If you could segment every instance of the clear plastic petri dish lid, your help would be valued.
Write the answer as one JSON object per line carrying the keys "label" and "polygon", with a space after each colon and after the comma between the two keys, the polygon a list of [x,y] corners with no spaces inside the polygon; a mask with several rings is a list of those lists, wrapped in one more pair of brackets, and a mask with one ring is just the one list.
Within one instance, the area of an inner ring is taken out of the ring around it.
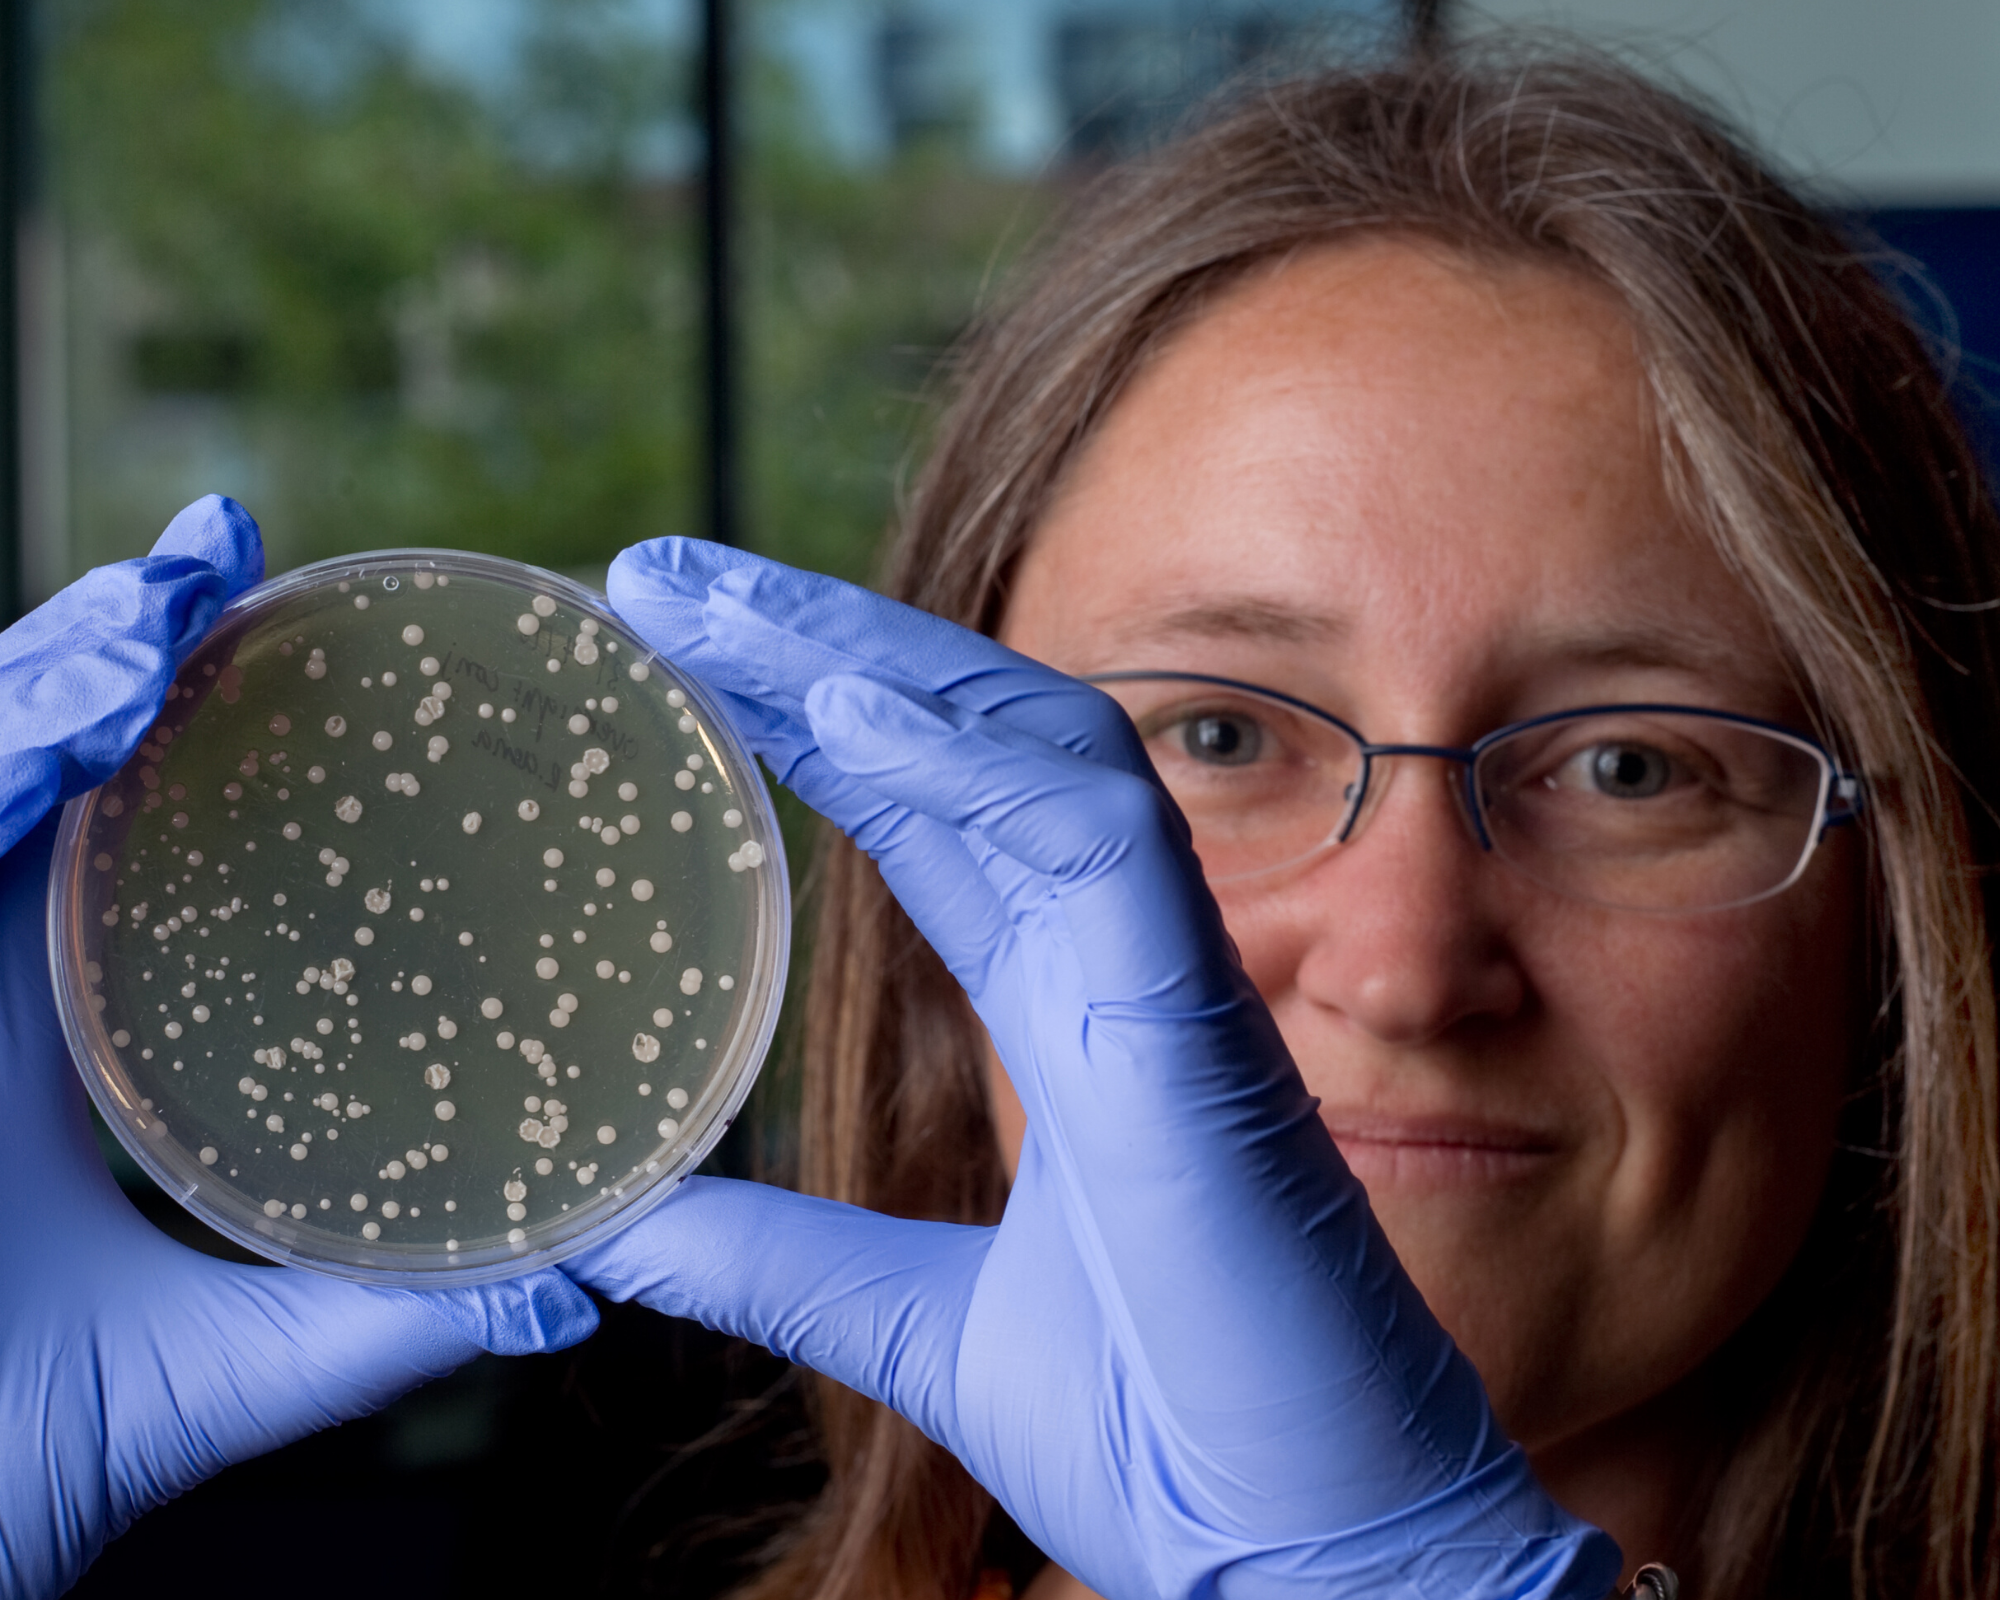
{"label": "clear plastic petri dish lid", "polygon": [[51,877],[51,958],[60,1010],[78,1069],[111,1128],[149,1175],[208,1225],[266,1257],[352,1279],[414,1287],[496,1280],[560,1260],[639,1218],[704,1158],[744,1102],[772,1037],[788,962],[789,894],[779,830],[759,772],[711,695],[641,643],[593,592],[520,563],[454,552],[403,549],[320,563],[262,585],[234,601],[176,676],[159,719],[124,770],[67,807]]}

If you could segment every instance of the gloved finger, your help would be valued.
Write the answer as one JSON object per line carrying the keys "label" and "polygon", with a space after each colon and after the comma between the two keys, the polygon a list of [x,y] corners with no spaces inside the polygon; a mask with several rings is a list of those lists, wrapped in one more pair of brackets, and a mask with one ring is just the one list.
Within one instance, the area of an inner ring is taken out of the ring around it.
{"label": "gloved finger", "polygon": [[738,567],[755,567],[765,564],[764,559],[730,546],[690,538],[662,537],[625,548],[614,560],[607,575],[606,592],[615,611],[664,654],[677,661],[702,644],[706,634],[704,611],[710,586],[721,574]]}
{"label": "gloved finger", "polygon": [[900,904],[951,905],[949,918],[931,917],[920,931],[955,979],[972,996],[986,991],[1017,937],[1006,902],[994,887],[991,870],[956,832],[899,806],[893,808],[897,827],[867,832],[868,852],[877,863],[885,883]]}
{"label": "gloved finger", "polygon": [[[121,1339],[121,1348],[155,1352],[159,1375],[124,1374],[119,1399],[139,1413],[209,1417],[207,1446],[216,1452],[214,1467],[240,1460],[331,1422],[369,1413],[412,1386],[448,1372],[483,1350],[512,1355],[566,1348],[593,1333],[599,1320],[595,1303],[567,1276],[555,1267],[485,1285],[427,1290],[380,1289],[299,1269],[246,1266],[200,1257],[162,1239],[157,1259],[69,1278],[66,1295],[95,1294],[128,1330],[149,1324],[150,1337]],[[173,1386],[172,1405],[147,1404],[140,1394],[149,1381]],[[157,1274],[173,1282],[173,1294],[146,1294],[144,1280]]]}
{"label": "gloved finger", "polygon": [[159,712],[169,680],[230,598],[261,579],[264,559],[255,523],[235,501],[212,495],[179,513],[149,556],[95,569],[0,634],[0,852],[11,848],[50,807],[105,780],[125,762]]}
{"label": "gloved finger", "polygon": [[[152,1250],[111,1263],[71,1261],[58,1295],[37,1295],[11,1321],[0,1399],[9,1417],[32,1417],[65,1394],[61,1375],[78,1357],[66,1344],[78,1326],[116,1327],[120,1334],[87,1352],[104,1413],[102,1427],[78,1429],[59,1416],[12,1452],[13,1466],[46,1486],[43,1495],[8,1494],[9,1506],[45,1504],[51,1517],[77,1519],[109,1538],[154,1506],[230,1465],[270,1451],[324,1427],[372,1413],[402,1394],[461,1365],[483,1348],[517,1354],[565,1347],[593,1331],[598,1315],[587,1294],[554,1268],[502,1284],[425,1293],[365,1287],[297,1270],[244,1267],[200,1257],[154,1234]],[[80,1561],[95,1553],[54,1528],[11,1530],[23,1548],[66,1553]]]}
{"label": "gloved finger", "polygon": [[[980,668],[1025,661],[989,640],[855,586],[698,540],[664,537],[624,550],[612,565],[607,590],[619,612],[663,652],[699,672],[725,690],[796,712],[804,686],[825,673],[879,665],[887,654],[922,681],[949,684]],[[790,636],[769,635],[781,654],[775,659],[753,659],[711,637],[718,599],[729,602],[722,615],[764,616]]]}
{"label": "gloved finger", "polygon": [[230,497],[212,493],[188,505],[173,518],[154,545],[147,559],[156,561],[171,557],[188,557],[214,568],[225,580],[226,600],[232,600],[264,579],[265,555],[258,526],[248,510]]}
{"label": "gloved finger", "polygon": [[692,539],[660,538],[625,549],[613,560],[605,588],[613,609],[646,641],[677,665],[700,675],[706,688],[721,700],[743,740],[789,785],[791,769],[811,753],[810,743],[797,738],[796,707],[764,704],[724,669],[725,663],[708,644],[705,610],[710,583],[732,567],[762,564],[762,559],[730,547]]}
{"label": "gloved finger", "polygon": [[[772,706],[797,703],[801,712],[814,684],[844,673],[822,637],[852,626],[855,605],[889,608],[880,598],[808,575],[776,570],[734,568],[723,574],[706,612],[711,644],[734,661],[751,664],[761,691],[775,697],[759,710],[769,720]],[[1082,755],[1101,758],[1158,786],[1149,763],[1123,711],[1105,695],[926,615],[894,607],[928,634],[933,667],[948,646],[984,664],[979,671],[962,674],[947,699]],[[792,790],[855,838],[892,872],[913,853],[885,851],[869,839],[922,830],[896,827],[877,795],[821,757],[807,716],[785,721],[785,732],[766,741],[761,751]],[[797,599],[792,618],[808,625],[799,630],[743,603],[727,588],[769,578],[772,571],[784,578],[778,600]],[[933,850],[916,854],[930,865],[929,892],[956,898],[971,880],[953,853]],[[902,659],[871,632],[875,654]],[[887,669],[889,680],[916,690],[908,674]],[[959,971],[960,959],[940,942],[940,953]],[[927,652],[913,651],[918,667]]]}
{"label": "gloved finger", "polygon": [[843,583],[698,541],[662,538],[621,553],[609,588],[622,615],[678,663],[703,674],[705,683],[722,694],[739,729],[784,784],[855,839],[893,877],[907,878],[960,908],[951,930],[935,929],[934,943],[950,968],[966,983],[990,960],[996,935],[1004,933],[1004,913],[962,847],[930,825],[882,799],[820,756],[803,713],[803,696],[818,675],[849,670],[857,661],[891,661],[930,680],[946,681],[995,713],[1021,715],[1032,704],[1038,722],[1075,749],[1123,743],[1128,764],[1145,765],[1122,712],[1106,697],[954,625]]}
{"label": "gloved finger", "polygon": [[[819,680],[807,697],[809,722],[826,758],[873,791],[963,834],[979,836],[1029,872],[1045,876],[1073,922],[1121,930],[1111,945],[1093,940],[1076,951],[1092,1001],[1142,1003],[1159,1010],[1197,1013],[1238,999],[1244,987],[1181,817],[1157,783],[1113,769],[938,697],[871,677],[844,675]],[[950,926],[952,901],[915,881],[905,905],[922,928]]]}
{"label": "gloved finger", "polygon": [[[912,874],[938,892],[956,892],[964,915],[956,929],[978,928],[988,935],[1005,932],[1005,914],[958,835],[872,792],[812,750],[774,774],[821,815],[834,819],[855,842],[889,871]],[[938,944],[938,952],[962,979],[968,966],[976,967],[990,950],[990,938],[971,942],[960,937]]]}
{"label": "gloved finger", "polygon": [[927,929],[928,941],[956,978],[969,990],[978,987],[1000,948],[1013,937],[1007,912],[974,848],[956,831],[880,795],[845,774],[817,753],[793,772],[790,787],[811,806],[836,820],[848,836],[876,862],[896,898],[922,898],[952,906],[954,916]]}
{"label": "gloved finger", "polygon": [[[267,1272],[261,1268],[242,1268],[254,1286],[273,1286],[271,1298],[296,1315],[296,1331],[309,1325],[330,1326],[375,1296],[397,1297],[410,1320],[397,1326],[413,1349],[432,1344],[444,1351],[444,1332],[479,1350],[488,1350],[497,1356],[533,1356],[549,1350],[563,1350],[597,1331],[597,1305],[559,1268],[550,1267],[492,1284],[467,1284],[458,1288],[373,1288],[307,1272]],[[445,1330],[432,1333],[432,1319]]]}
{"label": "gloved finger", "polygon": [[788,766],[774,768],[775,776],[817,812],[833,820],[893,878],[907,878],[936,895],[953,899],[961,914],[950,930],[936,929],[934,947],[962,982],[989,957],[994,938],[1005,934],[1005,912],[960,835],[872,791],[811,749],[802,753]]}
{"label": "gloved finger", "polygon": [[613,1300],[630,1300],[743,1337],[890,1405],[948,1449],[959,1439],[953,1353],[994,1230],[899,1219],[746,1181],[693,1177],[637,1224],[561,1265],[574,1279]]}
{"label": "gloved finger", "polygon": [[690,540],[659,540],[625,551],[614,565],[609,587],[616,608],[662,651],[730,696],[760,706],[741,723],[773,767],[786,768],[811,746],[801,716],[805,694],[822,676],[864,670],[926,689],[1132,771],[1147,770],[1142,749],[1124,716],[1109,698],[969,630],[849,584]]}

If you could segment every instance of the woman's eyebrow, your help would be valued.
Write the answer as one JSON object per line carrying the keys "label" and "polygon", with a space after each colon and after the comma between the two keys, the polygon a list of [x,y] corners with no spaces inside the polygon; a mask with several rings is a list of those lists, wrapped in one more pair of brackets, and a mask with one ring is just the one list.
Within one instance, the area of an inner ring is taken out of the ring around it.
{"label": "woman's eyebrow", "polygon": [[1148,614],[1137,620],[1127,636],[1138,641],[1177,637],[1239,638],[1296,644],[1324,643],[1345,632],[1349,624],[1343,618],[1283,603],[1253,597],[1234,597],[1196,602]]}
{"label": "woman's eyebrow", "polygon": [[1574,666],[1604,669],[1629,668],[1674,670],[1708,676],[1740,679],[1767,675],[1769,654],[1750,640],[1729,640],[1703,631],[1648,625],[1630,625],[1600,630],[1564,630],[1539,634],[1525,642],[1522,656]]}

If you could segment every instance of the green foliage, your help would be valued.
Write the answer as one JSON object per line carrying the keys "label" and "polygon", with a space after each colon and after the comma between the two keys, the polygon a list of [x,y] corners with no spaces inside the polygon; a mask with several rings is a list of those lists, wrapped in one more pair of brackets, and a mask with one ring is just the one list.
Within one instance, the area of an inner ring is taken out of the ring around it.
{"label": "green foliage", "polygon": [[[701,528],[697,172],[659,176],[634,155],[662,136],[698,153],[685,56],[619,24],[616,0],[537,0],[512,79],[479,87],[425,70],[363,0],[72,0],[54,6],[47,113],[54,188],[69,240],[72,567],[135,553],[183,501],[212,487],[244,498],[266,527],[275,568],[354,549],[413,544],[481,549],[566,569],[599,567],[627,542]],[[922,431],[924,381],[936,357],[965,324],[997,260],[1038,223],[1047,199],[1033,184],[989,175],[943,140],[861,170],[835,160],[816,137],[800,91],[757,45],[775,4],[747,10],[738,251],[745,537],[780,559],[860,578],[892,510],[896,472]]]}
{"label": "green foliage", "polygon": [[[241,0],[193,5],[117,0],[77,12],[53,50],[50,119],[58,190],[72,239],[72,342],[79,352],[73,505],[82,557],[100,559],[138,549],[191,488],[221,487],[251,500],[283,562],[396,543],[474,547],[560,567],[601,563],[634,538],[693,530],[696,494],[692,349],[699,319],[687,185],[634,172],[627,154],[647,125],[672,117],[687,65],[659,46],[575,25],[593,6],[546,0],[507,103],[425,74],[371,30],[359,5],[318,6],[320,33],[344,48],[326,85],[289,81],[271,38],[282,8]],[[238,460],[245,483],[146,482],[148,432],[178,424],[220,466]]]}

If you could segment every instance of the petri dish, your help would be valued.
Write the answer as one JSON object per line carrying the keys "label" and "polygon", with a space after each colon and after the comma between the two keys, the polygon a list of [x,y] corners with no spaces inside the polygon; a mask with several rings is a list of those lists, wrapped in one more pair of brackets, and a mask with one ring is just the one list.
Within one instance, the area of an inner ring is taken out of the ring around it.
{"label": "petri dish", "polygon": [[175,677],[160,716],[125,769],[67,807],[52,871],[50,942],[56,993],[74,1059],[111,1129],[159,1184],[208,1225],[266,1257],[357,1280],[416,1287],[495,1280],[554,1262],[629,1224],[666,1195],[720,1139],[751,1087],[774,1031],[788,955],[790,901],[779,831],[762,777],[712,696],[637,639],[594,593],[536,568],[466,553],[403,549],[320,563],[265,583],[234,601]]}

